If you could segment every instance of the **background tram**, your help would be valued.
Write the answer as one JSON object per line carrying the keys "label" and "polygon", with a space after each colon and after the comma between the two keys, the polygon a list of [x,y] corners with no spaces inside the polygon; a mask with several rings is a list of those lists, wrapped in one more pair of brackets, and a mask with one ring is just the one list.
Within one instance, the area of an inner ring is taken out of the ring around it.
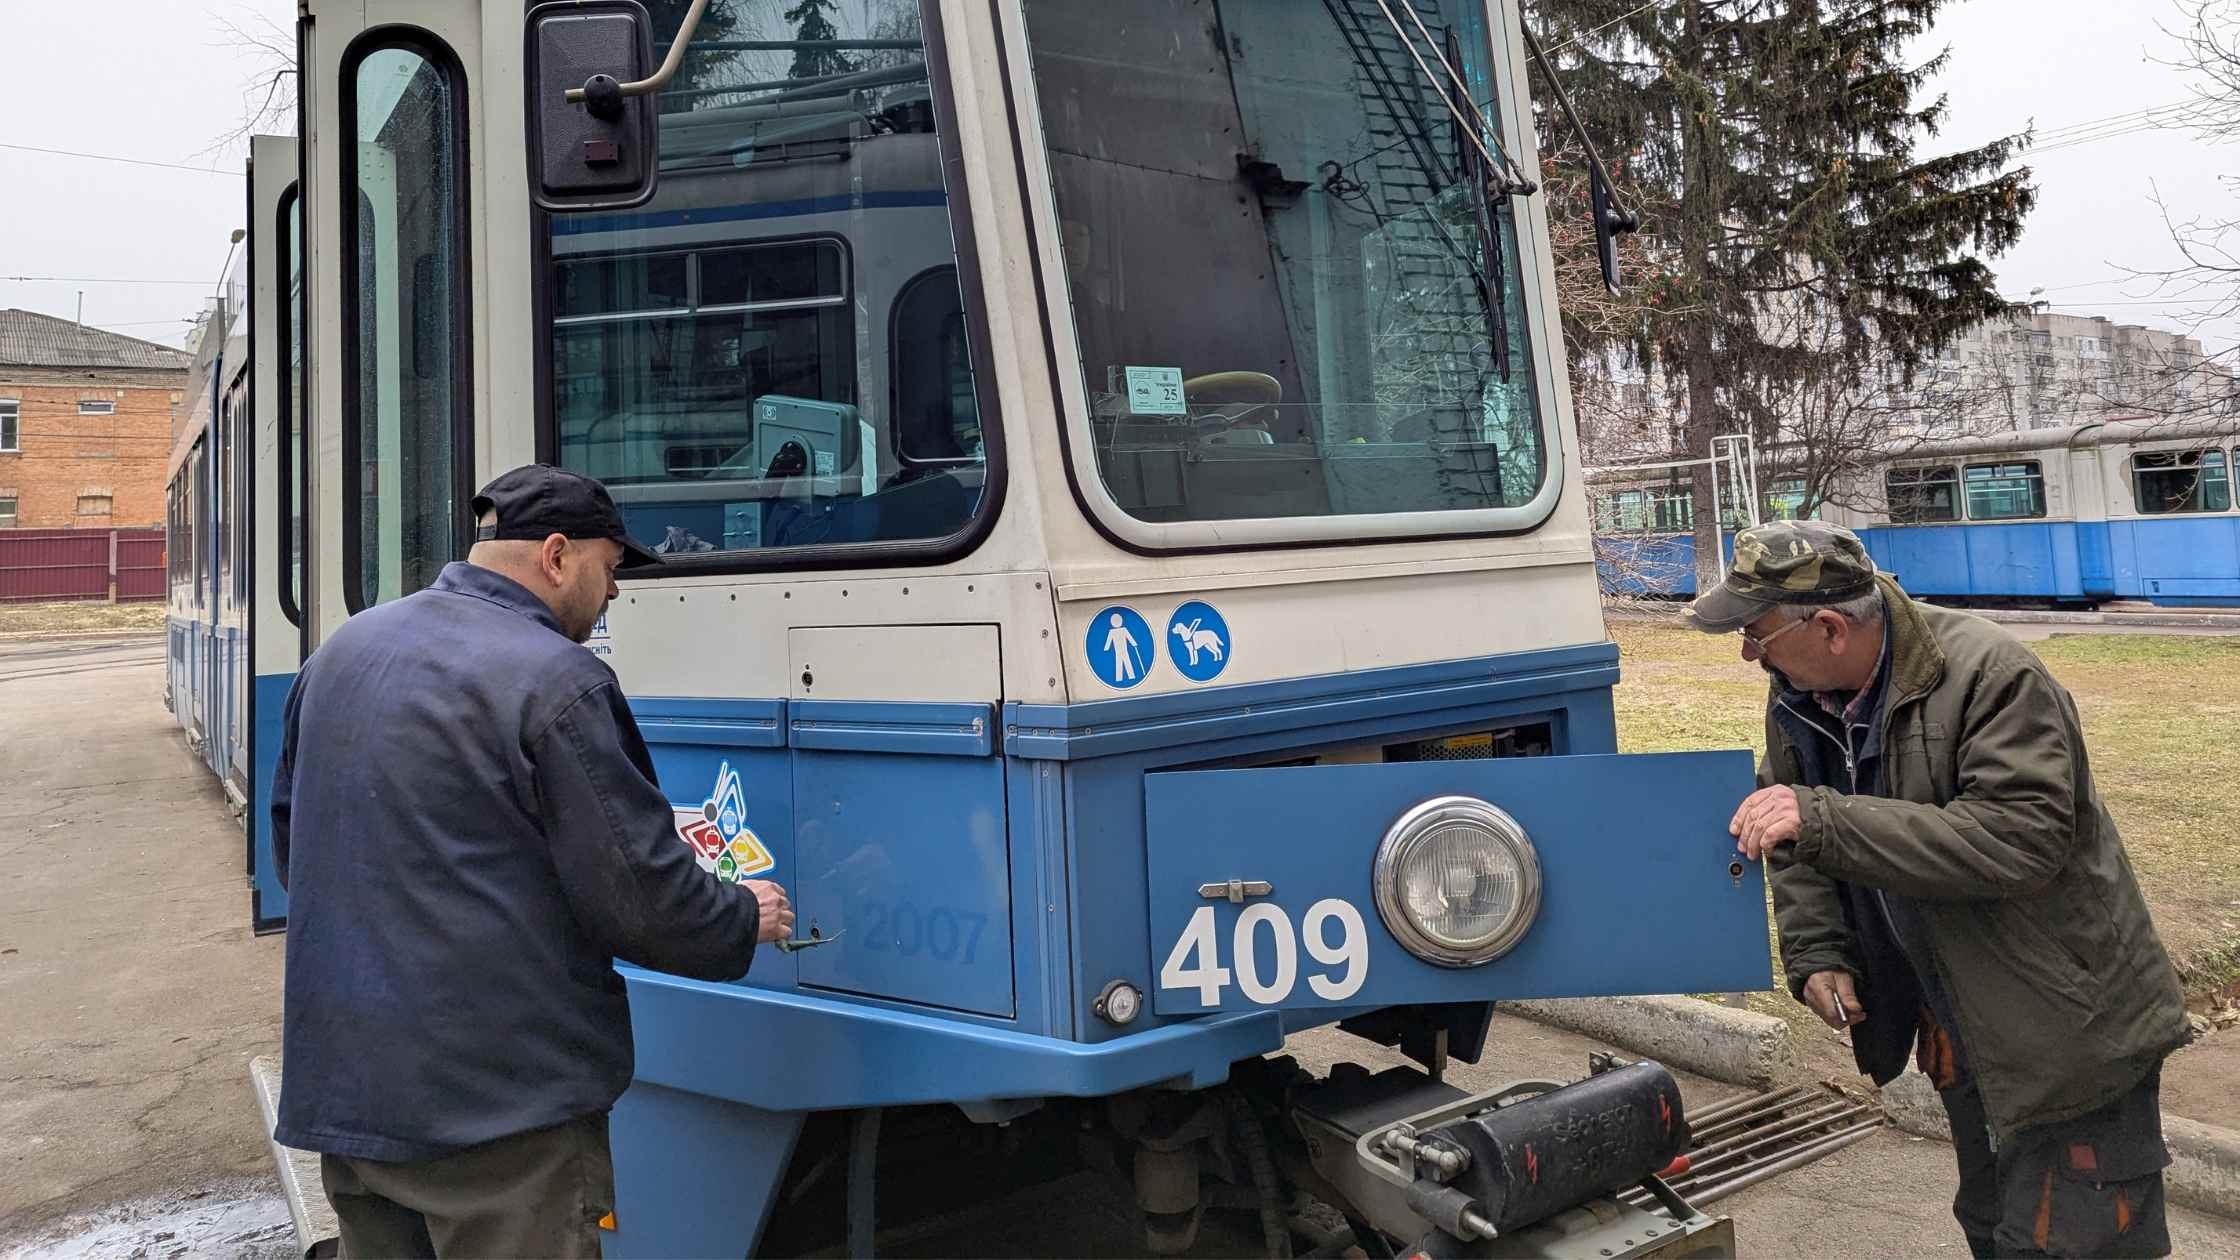
{"label": "background tram", "polygon": [[[2232,475],[2240,416],[2183,419],[2136,418],[1913,445],[1861,469],[1815,515],[1858,532],[1880,568],[1897,576],[1911,594],[1949,602],[2094,605],[2115,599],[2175,607],[2240,607],[2240,513],[2235,510]],[[1613,595],[1692,596],[1694,551],[1686,486],[1613,482],[1598,488],[1603,585]],[[1772,510],[1786,514],[1801,508],[1801,495],[1770,481]]]}
{"label": "background tram", "polygon": [[[1149,1251],[1187,1251],[1204,1220],[1233,1208],[1281,1254],[1295,1196],[1310,1186],[1378,1250],[1396,1241],[1633,1255],[1731,1246],[1731,1227],[1676,1200],[1617,1202],[1687,1141],[1677,1091],[1654,1065],[1470,1096],[1442,1081],[1448,1060],[1480,1057],[1495,999],[1762,989],[1770,981],[1761,872],[1734,862],[1724,822],[1753,779],[1745,752],[1616,757],[1616,649],[1602,635],[1588,508],[1562,359],[1519,11],[1513,0],[833,2],[831,38],[796,31],[788,0],[717,0],[675,58],[690,70],[642,96],[585,86],[595,71],[633,83],[672,47],[689,6],[631,4],[308,0],[302,20],[302,138],[253,144],[245,347],[217,369],[249,390],[255,461],[190,517],[245,527],[246,751],[259,920],[284,915],[262,818],[280,708],[301,659],[354,612],[422,588],[467,548],[472,488],[532,458],[600,475],[665,565],[627,582],[590,644],[621,676],[688,844],[715,879],[777,878],[795,897],[804,949],[761,951],[743,982],[711,985],[623,965],[637,1032],[637,1078],[611,1117],[618,1196],[608,1256],[870,1249],[888,1225],[1084,1165],[1131,1182]],[[1626,1158],[1580,1158],[1536,1195],[1509,1194],[1498,1161],[1427,1163],[1417,1138],[1579,1141],[1565,1115],[1585,1104],[1636,1129]],[[1270,1058],[1290,1031],[1327,1025],[1403,1050],[1416,1066],[1323,1078]],[[204,676],[191,661],[174,673],[188,714]]]}
{"label": "background tram", "polygon": [[251,500],[247,488],[251,458],[248,363],[250,334],[246,320],[246,259],[231,269],[205,321],[195,349],[188,403],[174,432],[167,473],[166,522],[168,564],[166,701],[206,766],[217,776],[238,808],[246,808],[251,790],[247,722],[248,636],[247,586],[252,568],[242,513]]}

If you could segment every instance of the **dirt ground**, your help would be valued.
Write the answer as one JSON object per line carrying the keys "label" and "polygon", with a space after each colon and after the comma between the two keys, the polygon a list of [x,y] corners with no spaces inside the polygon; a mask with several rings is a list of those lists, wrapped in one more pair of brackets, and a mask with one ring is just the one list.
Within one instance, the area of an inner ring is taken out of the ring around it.
{"label": "dirt ground", "polygon": [[0,645],[0,952],[0,1135],[0,1241],[66,1213],[150,1195],[189,1195],[240,1177],[272,1178],[247,1074],[248,1058],[278,1045],[281,938],[250,935],[242,834],[214,780],[194,759],[162,703],[163,640],[145,635],[124,642],[34,641]]}
{"label": "dirt ground", "polygon": [[160,601],[111,604],[95,601],[32,604],[0,603],[0,638],[17,635],[66,633],[71,634],[161,630],[165,627],[165,605]]}
{"label": "dirt ground", "polygon": [[[2194,1008],[2229,1020],[2240,955],[2240,756],[2240,702],[2225,684],[2240,666],[2240,635],[2056,634],[2030,644],[2077,700],[2099,789],[2118,823],[2161,933],[2188,984]],[[1741,661],[1732,636],[1707,636],[1675,624],[1613,619],[1610,628],[1621,649],[1621,681],[1615,692],[1620,748],[1629,752],[1745,747],[1762,753],[1766,682],[1759,667]],[[2240,1122],[2240,1024],[2211,1025],[2205,1038],[2174,1056],[2165,1074],[2165,1108],[2177,1114],[2228,1127]],[[1853,1076],[1848,1043],[1783,993],[1751,994],[1750,1007],[1789,1020],[1806,1076]]]}

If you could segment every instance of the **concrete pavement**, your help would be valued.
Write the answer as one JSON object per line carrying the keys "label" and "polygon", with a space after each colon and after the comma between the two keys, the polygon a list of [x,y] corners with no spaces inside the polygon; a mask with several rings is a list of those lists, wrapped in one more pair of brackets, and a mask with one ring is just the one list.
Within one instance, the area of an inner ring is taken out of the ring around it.
{"label": "concrete pavement", "polygon": [[33,640],[0,644],[0,1011],[0,1134],[0,1241],[81,1209],[270,1174],[246,1072],[248,1058],[278,1045],[282,940],[251,936],[241,831],[216,783],[194,758],[163,705],[163,638],[145,635],[125,640]]}

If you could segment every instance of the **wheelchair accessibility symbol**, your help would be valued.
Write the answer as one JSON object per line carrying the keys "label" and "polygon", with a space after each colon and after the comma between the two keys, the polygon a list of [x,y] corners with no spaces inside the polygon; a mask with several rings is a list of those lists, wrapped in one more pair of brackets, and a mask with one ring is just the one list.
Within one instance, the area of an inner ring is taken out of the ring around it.
{"label": "wheelchair accessibility symbol", "polygon": [[1225,620],[1212,606],[1201,601],[1191,601],[1180,606],[1170,618],[1166,640],[1167,652],[1176,669],[1194,682],[1209,682],[1220,675],[1228,662],[1233,646]]}
{"label": "wheelchair accessibility symbol", "polygon": [[1085,643],[1088,660],[1098,679],[1109,687],[1123,690],[1132,688],[1141,682],[1157,661],[1157,648],[1145,619],[1132,608],[1116,605],[1100,610],[1090,621]]}

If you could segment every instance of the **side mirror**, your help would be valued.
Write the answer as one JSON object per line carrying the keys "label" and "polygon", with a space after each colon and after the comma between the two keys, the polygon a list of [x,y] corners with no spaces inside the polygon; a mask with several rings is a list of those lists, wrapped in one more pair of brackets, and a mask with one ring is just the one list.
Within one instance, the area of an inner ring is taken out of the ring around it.
{"label": "side mirror", "polygon": [[[626,94],[622,85],[643,80],[653,68],[650,15],[638,0],[549,0],[530,9],[526,15],[525,80],[528,84],[527,121],[532,198],[542,210],[560,212],[626,208],[643,204],[655,193],[659,163],[659,135],[655,93]],[[680,33],[679,47],[690,34]]]}
{"label": "side mirror", "polygon": [[1607,290],[1613,297],[1621,293],[1621,279],[1617,248],[1617,236],[1638,231],[1640,226],[1639,215],[1619,204],[1598,169],[1590,177],[1591,205],[1602,277]]}

